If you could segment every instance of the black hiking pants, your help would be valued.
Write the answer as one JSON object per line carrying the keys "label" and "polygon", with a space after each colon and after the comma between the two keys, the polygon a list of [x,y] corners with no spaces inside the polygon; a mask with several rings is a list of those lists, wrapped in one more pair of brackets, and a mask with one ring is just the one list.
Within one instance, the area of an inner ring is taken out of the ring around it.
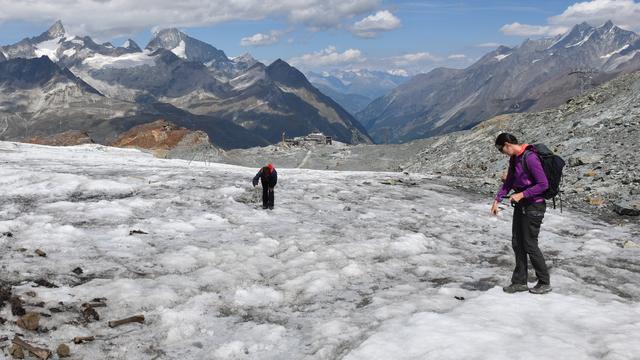
{"label": "black hiking pants", "polygon": [[263,197],[262,195],[263,203],[263,208],[268,208],[273,209],[274,205],[274,189],[270,189],[266,186],[263,186]]}
{"label": "black hiking pants", "polygon": [[512,246],[515,254],[516,264],[512,277],[512,283],[517,284],[527,284],[528,268],[528,257],[532,264],[539,282],[543,284],[550,284],[550,276],[542,253],[538,246],[538,237],[546,208],[546,203],[536,203],[532,204],[515,204],[512,228]]}

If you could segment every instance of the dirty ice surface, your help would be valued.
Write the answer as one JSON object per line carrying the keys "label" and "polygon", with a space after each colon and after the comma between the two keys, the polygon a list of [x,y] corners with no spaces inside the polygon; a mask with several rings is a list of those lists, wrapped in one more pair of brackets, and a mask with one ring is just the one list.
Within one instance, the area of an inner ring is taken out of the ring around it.
{"label": "dirty ice surface", "polygon": [[[91,145],[63,148],[0,142],[0,232],[14,235],[0,237],[1,281],[15,285],[13,290],[27,302],[27,310],[45,313],[40,325],[50,331],[38,334],[17,328],[8,306],[0,310],[0,317],[10,320],[0,328],[0,338],[22,332],[27,341],[53,348],[66,341],[77,358],[94,359],[620,359],[640,359],[640,249],[621,245],[630,240],[640,244],[637,225],[611,226],[580,214],[550,210],[545,218],[540,242],[551,269],[554,292],[548,295],[504,294],[499,287],[508,283],[513,264],[510,237],[511,208],[505,207],[499,218],[488,216],[490,200],[438,185],[420,175],[279,169],[275,211],[261,210],[259,189],[249,183],[257,169],[177,160],[160,160],[142,152]],[[84,324],[79,320],[81,304],[95,298],[106,298],[107,307],[97,308],[101,320]],[[109,329],[107,321],[143,313],[147,321]],[[94,341],[76,346],[70,339],[95,334]],[[33,280],[46,279],[59,288],[38,287]],[[45,250],[47,257],[33,256],[36,249]],[[84,270],[79,276],[71,271],[78,266]],[[132,229],[149,233],[128,235]],[[24,294],[35,290],[36,298]],[[44,307],[29,306],[44,301]],[[54,306],[63,312],[49,312]]]}

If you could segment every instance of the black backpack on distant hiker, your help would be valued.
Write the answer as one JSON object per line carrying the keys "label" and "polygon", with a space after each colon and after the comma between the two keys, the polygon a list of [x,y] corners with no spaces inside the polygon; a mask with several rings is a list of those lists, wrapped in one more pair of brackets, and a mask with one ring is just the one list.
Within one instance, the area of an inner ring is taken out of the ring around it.
{"label": "black backpack on distant hiker", "polygon": [[562,173],[565,166],[565,161],[559,156],[555,154],[544,144],[533,144],[526,149],[522,158],[524,170],[530,174],[527,167],[526,158],[529,153],[534,153],[540,158],[543,169],[548,181],[548,189],[541,195],[546,199],[553,199],[554,210],[556,207],[556,195],[559,199],[561,212],[562,210],[562,192],[560,188],[562,180]]}

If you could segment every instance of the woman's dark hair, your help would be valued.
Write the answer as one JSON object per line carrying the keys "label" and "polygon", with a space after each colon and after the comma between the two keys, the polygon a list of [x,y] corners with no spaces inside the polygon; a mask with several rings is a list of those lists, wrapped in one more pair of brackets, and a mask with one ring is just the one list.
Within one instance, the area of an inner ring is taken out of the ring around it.
{"label": "woman's dark hair", "polygon": [[509,133],[502,133],[500,134],[499,134],[495,141],[495,145],[498,146],[502,147],[505,143],[515,144],[519,144],[515,136]]}

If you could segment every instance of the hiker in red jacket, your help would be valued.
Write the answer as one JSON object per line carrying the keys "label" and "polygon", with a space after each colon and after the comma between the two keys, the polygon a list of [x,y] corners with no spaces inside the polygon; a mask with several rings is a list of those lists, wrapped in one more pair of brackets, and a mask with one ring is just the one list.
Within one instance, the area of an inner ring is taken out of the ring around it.
{"label": "hiker in red jacket", "polygon": [[274,189],[277,183],[277,172],[272,164],[268,164],[260,169],[253,179],[253,187],[257,186],[259,179],[263,189],[263,209],[274,209]]}
{"label": "hiker in red jacket", "polygon": [[[502,153],[510,157],[508,174],[491,207],[491,213],[497,216],[499,203],[511,190],[515,191],[509,198],[514,207],[512,230],[512,246],[514,251],[516,263],[511,280],[511,284],[503,288],[504,292],[511,293],[526,291],[536,294],[543,294],[551,291],[549,272],[543,255],[538,246],[538,237],[546,208],[546,203],[543,195],[549,186],[540,158],[534,154],[530,153],[531,147],[526,144],[519,144],[514,134],[502,133],[496,138],[495,147]],[[528,266],[529,259],[534,267],[538,282],[533,288],[529,288],[527,284]]]}

